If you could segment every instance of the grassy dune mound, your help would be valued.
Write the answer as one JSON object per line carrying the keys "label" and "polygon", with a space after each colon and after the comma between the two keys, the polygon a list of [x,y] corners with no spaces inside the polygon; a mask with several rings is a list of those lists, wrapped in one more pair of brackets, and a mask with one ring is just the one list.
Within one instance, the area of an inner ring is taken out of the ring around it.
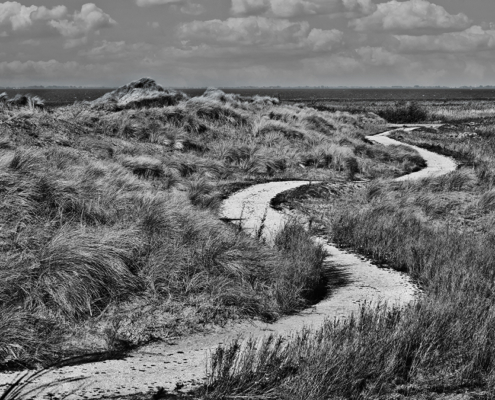
{"label": "grassy dune mound", "polygon": [[151,79],[143,79],[120,88],[95,102],[48,110],[26,107],[0,109],[0,193],[2,224],[0,240],[0,364],[30,365],[74,353],[114,350],[184,334],[240,318],[259,318],[272,320],[310,304],[325,284],[322,265],[323,253],[298,226],[289,226],[281,233],[274,248],[268,248],[218,220],[216,211],[222,199],[235,188],[274,179],[368,179],[377,176],[397,176],[421,167],[422,160],[406,149],[389,149],[364,141],[364,135],[383,126],[383,121],[374,114],[353,115],[318,111],[303,105],[282,105],[270,97],[243,98],[210,88],[203,96],[190,99],[181,94],[160,88]]}
{"label": "grassy dune mound", "polygon": [[180,101],[187,98],[186,94],[169,89],[165,89],[150,78],[141,78],[140,80],[134,81],[111,92],[106,94],[100,98],[91,102],[92,107],[97,108],[101,108],[108,111],[115,110],[130,109],[148,107],[159,107],[169,105],[175,105]]}

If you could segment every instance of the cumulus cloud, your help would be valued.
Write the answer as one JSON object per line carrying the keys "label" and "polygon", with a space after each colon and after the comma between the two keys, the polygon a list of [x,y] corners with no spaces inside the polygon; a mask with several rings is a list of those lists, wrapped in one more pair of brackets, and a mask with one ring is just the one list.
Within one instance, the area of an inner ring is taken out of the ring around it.
{"label": "cumulus cloud", "polygon": [[171,4],[175,4],[183,2],[183,0],[136,0],[136,4],[141,7],[155,5]]}
{"label": "cumulus cloud", "polygon": [[405,53],[439,52],[444,53],[450,53],[471,52],[489,50],[495,48],[495,30],[484,30],[479,26],[474,26],[462,32],[456,32],[446,33],[439,35],[426,35],[420,36],[398,35],[395,37],[400,41],[399,51]]}
{"label": "cumulus cloud", "polygon": [[235,16],[266,15],[279,18],[287,18],[305,16],[331,14],[344,14],[348,16],[359,16],[371,14],[376,10],[376,5],[370,0],[232,0],[231,14]]}
{"label": "cumulus cloud", "polygon": [[383,31],[399,33],[407,33],[413,35],[421,35],[427,33],[436,33],[458,31],[466,30],[473,22],[464,14],[451,15],[441,6],[429,2],[425,0],[410,0],[403,2],[393,0],[389,2],[378,4],[376,11],[370,15],[350,21],[349,25],[357,31],[363,32],[370,31],[378,32]]}
{"label": "cumulus cloud", "polygon": [[48,23],[51,27],[55,28],[63,37],[75,38],[86,35],[100,29],[110,27],[117,22],[101,9],[91,2],[83,5],[80,12],[76,11],[73,15],[71,19],[57,20],[53,20]]}
{"label": "cumulus cloud", "polygon": [[42,37],[54,35],[60,35],[66,38],[64,48],[71,48],[88,42],[88,35],[93,33],[102,28],[109,27],[117,23],[101,9],[91,3],[84,4],[80,10],[70,15],[66,6],[57,6],[50,9],[43,6],[24,6],[17,2],[0,3],[0,26],[4,26],[10,30],[5,32],[4,37],[12,37],[12,40],[18,37]]}
{"label": "cumulus cloud", "polygon": [[44,21],[63,18],[67,15],[68,11],[65,6],[57,6],[51,9],[47,8],[43,6],[39,7],[33,5],[28,7],[16,2],[9,2],[0,3],[0,26],[5,25],[10,25],[13,31],[23,30],[32,26],[37,21]]}
{"label": "cumulus cloud", "polygon": [[[57,6],[51,9],[42,6],[36,8],[36,10],[31,13],[31,17],[35,20],[43,20],[60,19],[64,17],[68,12],[67,7],[63,6]],[[30,6],[33,7],[35,6]]]}
{"label": "cumulus cloud", "polygon": [[224,20],[195,21],[184,24],[179,28],[178,35],[180,39],[194,44],[207,43],[215,45],[250,46],[255,46],[259,49],[263,48],[287,50],[292,49],[301,49],[313,51],[329,51],[340,45],[343,39],[343,32],[336,30],[330,30],[312,29],[307,21],[298,22],[255,16],[244,18],[231,18]]}

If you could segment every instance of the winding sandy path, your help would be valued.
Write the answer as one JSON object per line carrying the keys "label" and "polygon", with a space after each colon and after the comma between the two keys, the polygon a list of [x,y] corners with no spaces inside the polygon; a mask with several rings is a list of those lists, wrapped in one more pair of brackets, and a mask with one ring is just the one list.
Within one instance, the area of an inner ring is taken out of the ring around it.
{"label": "winding sandy path", "polygon": [[[418,290],[405,275],[392,270],[378,268],[360,257],[342,250],[323,242],[329,255],[326,261],[339,267],[347,276],[349,284],[333,291],[330,297],[315,306],[296,315],[284,318],[273,324],[265,324],[258,321],[232,325],[213,333],[192,336],[182,339],[176,344],[154,344],[140,348],[124,360],[114,360],[57,369],[49,372],[32,383],[37,387],[57,381],[57,386],[45,388],[39,391],[39,396],[55,398],[83,399],[114,395],[125,395],[155,390],[160,386],[171,392],[177,383],[184,384],[183,390],[199,385],[204,380],[206,363],[210,351],[241,336],[259,337],[272,333],[287,335],[305,326],[319,327],[326,319],[345,318],[358,310],[363,302],[385,301],[390,304],[404,304],[413,300]],[[223,203],[222,216],[233,220],[240,219],[243,229],[256,236],[260,226],[264,225],[262,235],[269,243],[277,231],[286,221],[286,217],[269,207],[271,199],[279,193],[310,183],[305,181],[276,182],[253,186],[235,194]],[[405,145],[415,148],[427,162],[428,166],[423,170],[398,180],[417,179],[429,176],[436,176],[456,170],[455,163],[450,159],[413,146]],[[386,145],[402,143],[389,138],[387,132],[367,139]],[[14,380],[19,374],[0,374],[0,388]]]}
{"label": "winding sandy path", "polygon": [[[453,159],[444,156],[421,148],[416,146],[405,144],[396,140],[392,139],[388,137],[392,131],[388,131],[381,134],[373,136],[368,136],[367,139],[386,145],[403,145],[414,149],[419,153],[421,157],[427,161],[427,167],[417,172],[406,175],[396,179],[397,181],[418,180],[423,178],[440,176],[455,170],[457,166]],[[419,128],[418,126],[410,125],[405,125],[404,130],[409,132]],[[431,124],[433,125],[421,125],[425,127],[439,127],[443,125]],[[400,128],[401,126],[396,126]]]}

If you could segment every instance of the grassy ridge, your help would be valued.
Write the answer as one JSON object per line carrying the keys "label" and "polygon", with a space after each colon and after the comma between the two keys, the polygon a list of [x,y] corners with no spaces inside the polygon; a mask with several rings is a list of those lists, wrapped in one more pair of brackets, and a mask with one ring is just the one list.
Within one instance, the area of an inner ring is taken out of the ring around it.
{"label": "grassy ridge", "polygon": [[[401,310],[364,307],[359,318],[337,325],[329,323],[317,333],[304,332],[289,342],[270,338],[242,353],[236,346],[217,351],[208,394],[212,398],[218,398],[227,393],[243,396],[263,395],[289,399],[364,398],[429,398],[439,393],[470,393],[489,399],[495,395],[495,273],[493,185],[493,124],[475,129],[475,135],[465,135],[466,126],[444,131],[399,132],[395,135],[417,145],[440,146],[449,152],[471,159],[471,164],[442,177],[415,182],[376,182],[341,196],[322,190],[320,199],[311,200],[304,211],[325,225],[333,240],[356,250],[392,267],[409,273],[422,285],[424,294],[417,303]],[[292,206],[302,207],[300,203],[293,201]]]}
{"label": "grassy ridge", "polygon": [[324,254],[299,227],[288,226],[271,250],[218,220],[215,211],[229,187],[274,179],[346,179],[396,176],[421,167],[422,160],[403,148],[400,153],[364,141],[365,129],[378,129],[384,122],[374,114],[360,115],[320,112],[308,107],[279,105],[276,99],[256,97],[247,99],[212,89],[194,100],[164,90],[158,95],[150,88],[134,91],[123,108],[114,96],[106,104],[82,104],[50,110],[4,103],[0,110],[0,212],[2,216],[0,274],[0,360],[29,366],[68,354],[113,350],[184,334],[233,319],[255,317],[270,320],[294,311],[319,297],[324,279],[321,263]]}

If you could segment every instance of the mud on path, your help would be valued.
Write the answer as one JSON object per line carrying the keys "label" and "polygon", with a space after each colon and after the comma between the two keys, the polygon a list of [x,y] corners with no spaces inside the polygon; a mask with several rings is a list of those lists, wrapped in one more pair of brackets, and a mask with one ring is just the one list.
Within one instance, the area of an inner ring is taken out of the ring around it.
{"label": "mud on path", "polygon": [[[179,387],[185,390],[201,385],[205,378],[208,354],[220,345],[241,337],[261,337],[272,333],[287,335],[304,327],[318,328],[326,319],[345,318],[359,310],[362,303],[386,302],[390,304],[406,304],[414,299],[418,291],[407,275],[391,270],[378,268],[360,257],[337,248],[315,237],[323,244],[329,255],[325,261],[339,267],[348,279],[348,285],[333,290],[331,296],[313,307],[293,316],[283,318],[271,325],[257,321],[232,324],[215,332],[194,335],[181,339],[174,344],[156,343],[138,349],[123,360],[111,360],[62,368],[50,371],[32,383],[31,389],[49,385],[30,394],[27,398],[33,397],[78,399],[99,398],[106,396],[125,395],[155,391],[160,387],[170,392]],[[221,213],[224,218],[240,221],[242,228],[254,236],[262,235],[269,243],[288,218],[270,207],[270,200],[281,192],[312,183],[307,181],[288,181],[256,185],[236,193],[224,202]],[[397,180],[416,179],[445,174],[455,170],[456,164],[449,158],[388,138],[389,132],[367,138],[383,145],[399,144],[415,148],[427,162],[427,169],[402,177]],[[18,377],[20,373],[0,374],[0,390]],[[405,130],[414,130],[413,126]]]}

